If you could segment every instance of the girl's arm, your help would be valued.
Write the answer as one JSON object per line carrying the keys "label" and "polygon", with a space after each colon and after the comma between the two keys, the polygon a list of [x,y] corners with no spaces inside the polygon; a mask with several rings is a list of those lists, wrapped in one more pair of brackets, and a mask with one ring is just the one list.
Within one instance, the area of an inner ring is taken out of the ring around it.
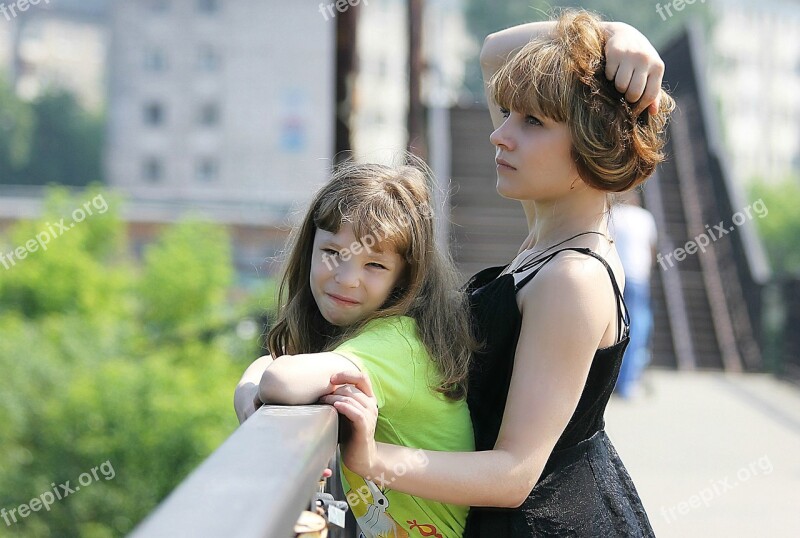
{"label": "girl's arm", "polygon": [[315,403],[323,396],[335,390],[336,386],[330,383],[331,376],[338,371],[359,372],[358,368],[349,360],[341,355],[331,352],[291,355],[285,355],[271,361],[261,375],[258,385],[258,395],[261,401],[267,404],[276,404],[297,405]]}
{"label": "girl's arm", "polygon": [[330,378],[333,373],[342,371],[359,372],[354,364],[342,356],[334,353],[319,353],[290,356],[286,355],[274,360],[268,355],[258,358],[247,368],[237,385],[234,396],[234,406],[240,425],[264,403],[294,405],[314,403],[322,396],[333,391],[337,387],[330,383]]}
{"label": "girl's arm", "polygon": [[[634,110],[637,114],[650,106],[650,113],[658,112],[658,98],[665,66],[658,53],[646,37],[633,27],[624,23],[614,22],[602,22],[607,37],[606,48],[606,77],[610,80],[615,80],[616,88],[623,93],[629,102],[638,103]],[[494,74],[507,61],[511,55],[533,39],[549,35],[555,27],[555,21],[543,21],[520,25],[491,34],[486,37],[480,54],[480,60],[485,86]],[[496,130],[503,122],[503,116],[487,92],[487,98],[493,125]]]}
{"label": "girl's arm", "polygon": [[[597,286],[597,282],[609,278],[603,266],[591,260],[566,256],[550,263],[521,291],[523,319],[502,426],[494,449],[490,451],[456,453],[425,451],[422,459],[418,450],[366,440],[372,418],[364,415],[364,404],[352,396],[326,396],[327,403],[342,402],[335,406],[350,419],[355,418],[354,431],[358,444],[355,461],[351,461],[347,449],[344,454],[345,462],[353,471],[406,493],[447,503],[476,506],[517,507],[522,503],[537,482],[552,451],[577,406],[595,353],[608,331],[616,331],[607,321],[615,318],[615,302],[611,286]],[[334,375],[333,383],[352,383],[364,391],[363,375]],[[372,442],[372,452],[368,457],[362,448]],[[425,464],[413,464],[422,460]]]}
{"label": "girl's arm", "polygon": [[236,414],[240,424],[244,422],[251,415],[263,404],[258,395],[258,386],[264,371],[272,361],[271,355],[266,355],[255,360],[245,371],[237,385],[234,395],[234,406]]}

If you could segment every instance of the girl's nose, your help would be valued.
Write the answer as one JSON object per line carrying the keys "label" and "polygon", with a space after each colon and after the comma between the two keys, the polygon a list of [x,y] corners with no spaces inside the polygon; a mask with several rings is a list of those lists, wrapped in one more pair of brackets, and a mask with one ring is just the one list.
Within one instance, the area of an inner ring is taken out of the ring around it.
{"label": "girl's nose", "polygon": [[334,279],[336,283],[346,287],[358,287],[359,279],[358,271],[350,264],[340,264],[334,274]]}

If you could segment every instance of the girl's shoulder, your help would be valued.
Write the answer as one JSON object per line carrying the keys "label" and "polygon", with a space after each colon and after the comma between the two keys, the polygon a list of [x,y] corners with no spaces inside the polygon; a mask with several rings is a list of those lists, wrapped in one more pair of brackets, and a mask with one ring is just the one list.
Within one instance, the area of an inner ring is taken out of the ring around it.
{"label": "girl's shoulder", "polygon": [[416,320],[410,316],[398,315],[379,317],[369,321],[351,338],[347,341],[356,340],[365,341],[381,341],[385,342],[402,341],[413,347],[419,339]]}
{"label": "girl's shoulder", "polygon": [[395,331],[406,332],[412,330],[416,330],[417,325],[415,319],[409,316],[401,315],[394,315],[390,316],[379,317],[371,320],[364,325],[362,332],[367,331]]}

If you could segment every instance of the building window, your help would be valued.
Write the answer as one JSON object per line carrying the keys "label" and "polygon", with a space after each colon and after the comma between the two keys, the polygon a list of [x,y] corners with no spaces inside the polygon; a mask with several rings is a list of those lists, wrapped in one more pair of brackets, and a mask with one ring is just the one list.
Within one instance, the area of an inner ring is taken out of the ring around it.
{"label": "building window", "polygon": [[150,126],[159,126],[163,124],[165,120],[165,116],[164,107],[160,103],[154,102],[150,102],[145,105],[144,110],[144,119],[146,124]]}
{"label": "building window", "polygon": [[210,14],[218,12],[220,7],[220,4],[218,0],[197,0],[197,7],[199,12]]}
{"label": "building window", "polygon": [[220,55],[216,49],[210,45],[201,45],[198,50],[198,68],[203,71],[210,72],[214,72],[220,70],[221,60]]}
{"label": "building window", "polygon": [[144,180],[150,183],[156,183],[161,182],[163,175],[163,166],[162,162],[159,158],[151,157],[146,159],[143,164],[142,173]]}
{"label": "building window", "polygon": [[201,126],[208,127],[212,127],[218,125],[220,122],[220,111],[219,106],[215,103],[207,103],[202,105],[199,111],[198,122]]}
{"label": "building window", "polygon": [[144,63],[145,70],[152,72],[160,72],[165,71],[167,66],[166,56],[162,48],[152,47],[145,50]]}
{"label": "building window", "polygon": [[196,169],[196,176],[199,182],[211,182],[217,180],[219,169],[217,161],[211,158],[203,158],[198,161]]}

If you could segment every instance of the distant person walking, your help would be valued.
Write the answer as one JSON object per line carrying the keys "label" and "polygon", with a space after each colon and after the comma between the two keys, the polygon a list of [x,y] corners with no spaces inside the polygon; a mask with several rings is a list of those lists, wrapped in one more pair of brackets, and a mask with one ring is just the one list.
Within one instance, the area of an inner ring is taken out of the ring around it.
{"label": "distant person walking", "polygon": [[650,277],[655,255],[657,232],[654,218],[650,212],[641,207],[638,194],[632,191],[624,196],[621,203],[613,207],[610,228],[626,277],[626,281],[623,296],[630,313],[630,342],[624,354],[620,372],[615,389],[616,393],[624,399],[629,399],[635,396],[642,372],[650,360],[649,342],[653,323],[650,301]]}

